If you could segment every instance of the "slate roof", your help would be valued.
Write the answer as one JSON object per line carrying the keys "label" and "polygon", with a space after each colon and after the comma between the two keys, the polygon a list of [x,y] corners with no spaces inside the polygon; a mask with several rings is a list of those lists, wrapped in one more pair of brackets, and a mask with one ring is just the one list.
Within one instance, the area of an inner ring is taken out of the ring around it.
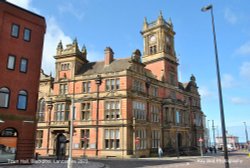
{"label": "slate roof", "polygon": [[76,75],[87,75],[98,74],[105,73],[118,72],[123,71],[127,69],[131,66],[131,58],[126,58],[122,59],[116,59],[112,61],[109,65],[105,65],[104,61],[98,62],[93,62],[85,63],[82,67],[77,73]]}

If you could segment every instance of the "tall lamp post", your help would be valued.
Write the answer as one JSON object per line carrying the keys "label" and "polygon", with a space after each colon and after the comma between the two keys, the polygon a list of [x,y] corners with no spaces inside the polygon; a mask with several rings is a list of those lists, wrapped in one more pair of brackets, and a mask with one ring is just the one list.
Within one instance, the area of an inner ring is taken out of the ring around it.
{"label": "tall lamp post", "polygon": [[213,138],[213,143],[216,148],[216,144],[215,131],[214,120],[212,120],[212,124]]}
{"label": "tall lamp post", "polygon": [[97,75],[97,79],[96,77],[95,82],[97,86],[97,95],[96,99],[97,99],[96,116],[96,157],[98,157],[98,136],[99,132],[98,134],[99,128],[99,92],[100,86],[102,83],[102,79],[100,75]]}
{"label": "tall lamp post", "polygon": [[212,146],[211,145],[210,136],[210,125],[209,124],[210,120],[207,120],[207,137],[208,147]]}
{"label": "tall lamp post", "polygon": [[70,129],[70,133],[69,148],[69,155],[67,164],[67,168],[72,168],[72,153],[73,137],[73,125],[75,110],[74,102],[74,98],[72,98],[71,101],[72,108],[71,113]]}
{"label": "tall lamp post", "polygon": [[224,114],[223,103],[222,91],[221,86],[221,81],[220,74],[219,63],[218,56],[217,45],[216,38],[215,27],[213,11],[213,7],[210,3],[210,5],[206,6],[201,9],[204,13],[205,12],[209,10],[211,11],[212,27],[214,40],[215,56],[216,65],[217,75],[218,88],[219,96],[220,111],[221,119],[222,132],[223,140],[224,150],[225,168],[229,168],[228,150],[227,147],[226,130]]}
{"label": "tall lamp post", "polygon": [[246,122],[243,122],[245,127],[245,131],[246,139],[246,143],[247,145],[249,140],[248,139],[248,134]]}

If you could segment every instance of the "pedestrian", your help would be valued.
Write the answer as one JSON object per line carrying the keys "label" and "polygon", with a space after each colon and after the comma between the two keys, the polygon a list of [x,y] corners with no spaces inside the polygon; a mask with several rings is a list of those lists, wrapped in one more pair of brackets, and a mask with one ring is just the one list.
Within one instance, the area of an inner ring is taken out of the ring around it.
{"label": "pedestrian", "polygon": [[158,154],[159,158],[161,158],[163,154],[163,151],[161,147],[159,145],[158,147]]}
{"label": "pedestrian", "polygon": [[216,155],[217,151],[217,150],[215,146],[213,146],[213,150]]}
{"label": "pedestrian", "polygon": [[210,145],[209,150],[211,154],[213,153],[213,149]]}
{"label": "pedestrian", "polygon": [[250,157],[250,143],[248,143],[248,157]]}

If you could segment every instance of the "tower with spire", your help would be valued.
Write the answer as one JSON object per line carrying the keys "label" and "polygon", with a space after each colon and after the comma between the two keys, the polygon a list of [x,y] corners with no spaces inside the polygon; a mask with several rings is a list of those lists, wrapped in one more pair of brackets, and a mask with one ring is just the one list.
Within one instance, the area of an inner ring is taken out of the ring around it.
{"label": "tower with spire", "polygon": [[178,63],[175,52],[174,45],[174,37],[175,33],[173,29],[173,25],[171,20],[170,18],[167,22],[164,18],[161,11],[156,21],[151,22],[149,23],[145,17],[144,21],[143,28],[141,32],[144,42],[144,49],[143,54],[142,61],[146,66],[146,68],[150,69],[157,77],[160,80],[164,80],[168,83],[176,86],[178,82],[177,81],[178,77],[177,70]]}

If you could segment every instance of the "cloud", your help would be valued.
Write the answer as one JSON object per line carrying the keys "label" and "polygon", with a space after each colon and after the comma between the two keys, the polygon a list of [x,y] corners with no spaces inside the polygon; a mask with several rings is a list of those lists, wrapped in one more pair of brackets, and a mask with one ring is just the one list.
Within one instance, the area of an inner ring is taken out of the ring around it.
{"label": "cloud", "polygon": [[62,4],[57,8],[59,8],[59,12],[62,14],[66,14],[67,13],[72,15],[79,20],[82,20],[85,14],[83,13],[82,8],[79,8],[72,5],[74,4],[67,2],[66,2]]}
{"label": "cloud", "polygon": [[56,48],[60,40],[61,40],[63,44],[67,44],[72,43],[72,39],[63,32],[63,31],[58,25],[55,18],[53,17],[48,17],[47,20],[47,30],[45,36],[44,49],[43,54],[43,58],[42,67],[46,73],[52,72],[54,75],[55,65],[55,60],[53,57],[56,53]]}
{"label": "cloud", "polygon": [[[49,74],[51,71],[54,75],[55,67],[55,59],[53,58],[54,54],[55,56],[56,50],[57,45],[61,39],[63,43],[63,44],[67,44],[72,43],[72,39],[63,32],[62,28],[60,28],[56,21],[57,20],[53,17],[46,17],[47,27],[46,33],[45,36],[43,53],[42,68],[45,72],[45,73]],[[25,9],[32,11],[36,13],[39,13],[39,10],[35,8],[31,5],[32,0],[7,0],[10,2]]]}
{"label": "cloud", "polygon": [[240,68],[240,75],[243,77],[248,78],[246,79],[250,80],[250,62],[243,62],[242,66]]}
{"label": "cloud", "polygon": [[202,86],[199,88],[199,92],[202,98],[206,98],[211,97],[215,94],[207,88],[208,87]]}
{"label": "cloud", "polygon": [[242,45],[236,50],[236,54],[243,55],[250,55],[250,41],[247,42]]}
{"label": "cloud", "polygon": [[236,86],[235,81],[232,75],[228,74],[223,74],[222,79],[222,87],[225,88],[231,88],[235,86],[235,84]]}
{"label": "cloud", "polygon": [[32,0],[6,0],[9,2],[21,7],[26,9],[30,9],[30,5]]}
{"label": "cloud", "polygon": [[31,6],[32,0],[6,0],[9,2],[25,9],[29,10],[38,14],[40,14],[40,11],[32,6],[32,4]]}
{"label": "cloud", "polygon": [[250,104],[250,100],[245,98],[237,97],[232,97],[231,100],[232,103],[238,105],[245,105]]}
{"label": "cloud", "polygon": [[236,23],[238,19],[236,15],[235,15],[231,9],[227,8],[226,8],[224,12],[224,18],[231,24],[235,24]]}

